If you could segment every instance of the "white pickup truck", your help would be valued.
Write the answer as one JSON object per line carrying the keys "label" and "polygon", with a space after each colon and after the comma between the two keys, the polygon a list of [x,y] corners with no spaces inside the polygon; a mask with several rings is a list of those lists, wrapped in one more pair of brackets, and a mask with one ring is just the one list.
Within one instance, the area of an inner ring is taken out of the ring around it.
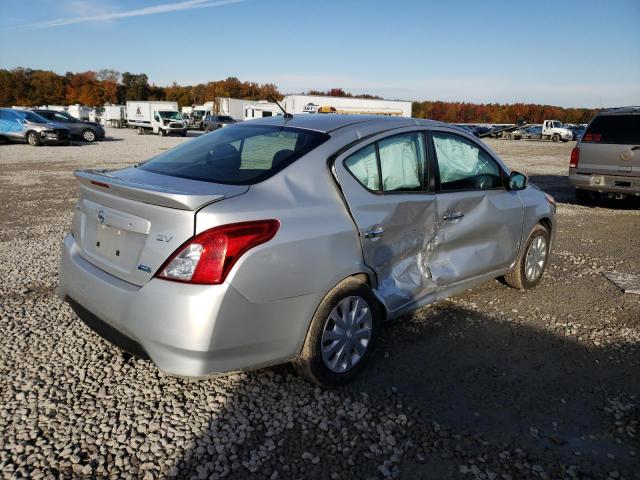
{"label": "white pickup truck", "polygon": [[544,140],[551,140],[554,142],[562,141],[563,142],[567,142],[573,139],[573,133],[567,128],[558,120],[545,120],[542,125],[541,136],[540,138]]}
{"label": "white pickup truck", "polygon": [[148,132],[152,132],[162,136],[173,134],[179,134],[186,137],[187,131],[187,125],[178,109],[177,102],[163,101],[127,101],[126,107],[127,117],[127,124],[131,127],[137,127],[139,134],[144,134]]}

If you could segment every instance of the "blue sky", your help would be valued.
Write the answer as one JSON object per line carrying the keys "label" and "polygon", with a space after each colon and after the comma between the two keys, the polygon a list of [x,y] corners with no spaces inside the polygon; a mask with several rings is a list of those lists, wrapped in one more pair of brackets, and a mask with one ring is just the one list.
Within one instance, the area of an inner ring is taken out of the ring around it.
{"label": "blue sky", "polygon": [[640,104],[640,0],[499,1],[495,0],[442,1],[288,0],[3,0],[0,21],[0,68],[28,67],[54,70],[59,73],[107,68],[148,74],[150,81],[159,85],[199,83],[234,76],[244,80],[275,83],[285,93],[340,87],[355,93],[366,92],[399,99],[486,102],[528,102],[590,107]]}

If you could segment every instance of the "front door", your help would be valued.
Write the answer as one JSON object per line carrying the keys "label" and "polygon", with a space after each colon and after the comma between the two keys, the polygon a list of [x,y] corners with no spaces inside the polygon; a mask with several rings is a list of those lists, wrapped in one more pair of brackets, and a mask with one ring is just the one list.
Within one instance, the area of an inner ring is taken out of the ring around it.
{"label": "front door", "polygon": [[435,195],[428,191],[428,178],[426,156],[426,138],[424,132],[414,130],[401,133],[381,135],[351,149],[338,157],[335,163],[335,172],[346,200],[348,208],[358,228],[365,262],[377,275],[377,285],[373,290],[391,313],[435,290],[428,268],[437,217]]}
{"label": "front door", "polygon": [[455,133],[444,131],[432,131],[432,138],[439,180],[437,193],[438,231],[431,267],[432,276],[438,286],[446,286],[509,268],[516,258],[522,238],[524,211],[523,204],[516,191],[509,191],[504,187],[505,176],[499,163],[478,143]]}

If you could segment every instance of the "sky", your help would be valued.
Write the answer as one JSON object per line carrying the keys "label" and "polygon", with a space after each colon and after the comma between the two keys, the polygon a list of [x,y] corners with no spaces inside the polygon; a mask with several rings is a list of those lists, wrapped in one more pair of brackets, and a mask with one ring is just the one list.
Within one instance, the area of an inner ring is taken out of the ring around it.
{"label": "sky", "polygon": [[434,1],[421,0],[87,0],[2,0],[0,23],[0,69],[21,67],[52,70],[58,73],[105,69],[147,74],[151,82],[164,87],[174,82],[189,85],[235,76],[242,80],[276,84],[282,93],[297,93],[313,89],[342,88],[350,92],[377,94],[389,99],[459,101],[485,103],[539,103],[570,107],[604,107],[640,104],[640,0],[532,0],[526,1],[470,0]]}

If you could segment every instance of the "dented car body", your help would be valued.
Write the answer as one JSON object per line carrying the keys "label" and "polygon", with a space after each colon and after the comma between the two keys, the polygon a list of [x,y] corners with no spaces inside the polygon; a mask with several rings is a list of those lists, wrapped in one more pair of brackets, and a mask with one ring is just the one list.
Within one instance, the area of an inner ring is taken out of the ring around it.
{"label": "dented car body", "polygon": [[[76,172],[80,191],[71,234],[65,240],[61,259],[60,293],[90,327],[116,345],[151,360],[169,374],[195,377],[292,361],[322,349],[326,370],[337,378],[347,378],[351,368],[369,353],[378,319],[394,319],[417,308],[510,272],[520,257],[544,271],[555,230],[555,202],[520,175],[509,171],[496,155],[476,139],[447,124],[407,118],[339,115],[302,115],[291,118],[275,117],[230,126],[183,144],[139,166],[120,170]],[[547,230],[543,258],[525,252],[530,233],[540,226]],[[348,279],[357,279],[368,292],[335,297],[338,288]],[[333,302],[317,330],[314,325],[329,298]],[[226,250],[211,254],[222,241]],[[207,235],[221,236],[207,244]]]}

